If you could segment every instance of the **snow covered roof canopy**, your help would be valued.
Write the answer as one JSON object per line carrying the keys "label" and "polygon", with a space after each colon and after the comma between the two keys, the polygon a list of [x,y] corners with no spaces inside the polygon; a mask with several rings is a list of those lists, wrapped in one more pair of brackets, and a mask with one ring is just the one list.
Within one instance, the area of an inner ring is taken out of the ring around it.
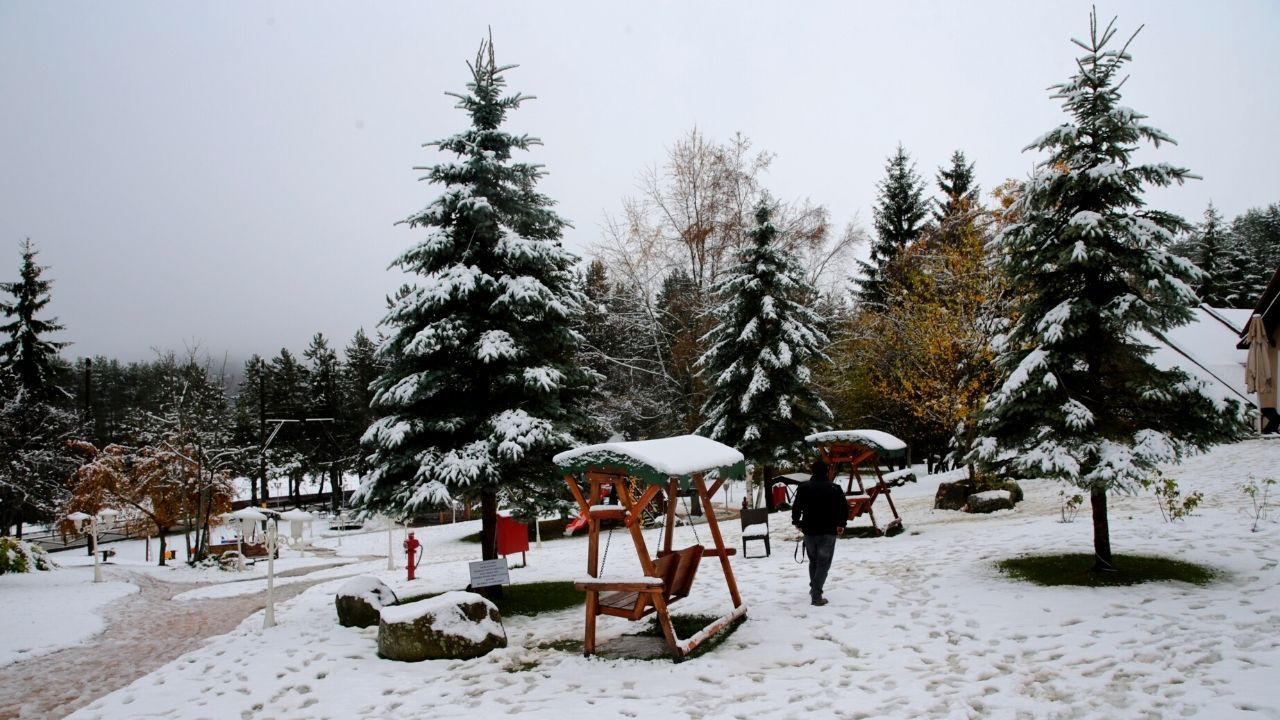
{"label": "snow covered roof canopy", "polygon": [[836,430],[817,433],[806,436],[805,441],[817,445],[847,442],[859,444],[873,449],[883,458],[898,458],[905,457],[907,449],[906,443],[900,439],[886,432],[869,429],[855,429],[853,430]]}
{"label": "snow covered roof canopy", "polygon": [[667,438],[624,442],[610,442],[586,446],[563,452],[554,456],[553,462],[567,473],[582,473],[588,470],[619,469],[649,485],[666,485],[671,478],[677,479],[683,487],[688,487],[694,474],[716,472],[720,478],[741,478],[745,476],[744,456],[737,450],[721,443],[697,435],[685,435]]}
{"label": "snow covered roof canopy", "polygon": [[[1261,315],[1268,335],[1274,339],[1277,329],[1280,325],[1280,297],[1280,267],[1271,278],[1267,287],[1259,298],[1251,314]],[[1247,324],[1238,329],[1239,342],[1237,347],[1241,349],[1247,349],[1250,344]]]}

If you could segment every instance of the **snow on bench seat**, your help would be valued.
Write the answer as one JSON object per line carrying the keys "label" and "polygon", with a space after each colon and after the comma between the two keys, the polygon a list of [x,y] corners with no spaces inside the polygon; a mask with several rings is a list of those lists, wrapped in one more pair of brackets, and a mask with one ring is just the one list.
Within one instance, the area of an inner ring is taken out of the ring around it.
{"label": "snow on bench seat", "polygon": [[769,527],[767,523],[756,523],[745,526],[742,530],[741,536],[744,538],[761,538],[769,535]]}

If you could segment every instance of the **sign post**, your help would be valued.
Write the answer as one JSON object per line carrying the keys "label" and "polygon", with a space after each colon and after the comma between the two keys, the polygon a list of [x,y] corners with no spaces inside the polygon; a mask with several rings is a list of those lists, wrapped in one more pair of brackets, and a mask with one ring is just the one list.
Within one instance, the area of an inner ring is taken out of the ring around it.
{"label": "sign post", "polygon": [[510,585],[509,573],[505,558],[483,561],[474,561],[469,563],[470,585],[472,589],[476,588],[500,585]]}

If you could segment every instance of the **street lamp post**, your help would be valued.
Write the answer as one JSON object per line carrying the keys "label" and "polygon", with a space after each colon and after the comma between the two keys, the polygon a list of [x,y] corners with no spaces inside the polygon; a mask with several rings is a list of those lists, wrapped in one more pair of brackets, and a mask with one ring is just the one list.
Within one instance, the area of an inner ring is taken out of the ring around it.
{"label": "street lamp post", "polygon": [[103,508],[95,515],[91,515],[81,512],[70,513],[67,517],[73,524],[77,533],[87,533],[91,551],[94,561],[94,577],[93,582],[100,583],[104,581],[101,569],[101,558],[98,549],[99,522],[108,527],[112,527],[119,512],[111,508]]}
{"label": "street lamp post", "polygon": [[251,507],[248,507],[229,513],[224,516],[236,531],[238,552],[237,571],[245,571],[244,541],[251,533],[257,523],[267,519],[265,514]]}
{"label": "street lamp post", "polygon": [[[270,511],[265,512],[252,508],[246,508],[227,515],[241,528],[240,535],[242,541],[245,528],[255,523],[265,521],[265,541],[267,553],[268,570],[263,630],[276,626],[274,610],[274,560],[280,544],[303,552],[308,543],[303,537],[303,526],[313,520],[312,514],[299,510],[294,510],[281,514]],[[289,521],[290,525],[289,536],[281,538],[279,532],[279,523],[281,519]]]}

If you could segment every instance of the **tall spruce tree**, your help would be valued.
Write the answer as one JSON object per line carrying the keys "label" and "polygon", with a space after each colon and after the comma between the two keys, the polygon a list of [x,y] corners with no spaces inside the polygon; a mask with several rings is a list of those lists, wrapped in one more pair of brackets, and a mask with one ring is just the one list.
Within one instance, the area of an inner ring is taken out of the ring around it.
{"label": "tall spruce tree", "polygon": [[1013,452],[1012,464],[1026,472],[1067,481],[1087,491],[1091,500],[1096,570],[1114,570],[1107,513],[1107,493],[1132,491],[1152,479],[1159,465],[1233,436],[1241,427],[1238,406],[1209,398],[1202,384],[1180,370],[1161,370],[1148,360],[1153,349],[1139,341],[1145,332],[1155,336],[1190,320],[1197,300],[1191,288],[1196,272],[1188,262],[1164,249],[1186,223],[1165,211],[1146,209],[1142,194],[1145,186],[1167,186],[1192,177],[1187,169],[1161,164],[1136,164],[1130,156],[1144,140],[1157,147],[1171,138],[1143,122],[1146,117],[1120,104],[1121,70],[1129,59],[1128,46],[1108,48],[1115,35],[1114,21],[1101,29],[1093,12],[1087,41],[1073,41],[1086,51],[1078,60],[1078,73],[1052,89],[1071,119],[1026,147],[1047,152],[1016,204],[1015,221],[997,237],[992,248],[1015,292],[1016,318],[1001,343],[997,364],[1006,376],[1002,386],[987,399],[976,453],[980,459],[995,464]]}
{"label": "tall spruce tree", "polygon": [[419,276],[419,285],[402,287],[383,322],[389,336],[380,351],[389,368],[375,383],[374,409],[381,414],[364,435],[373,469],[355,496],[363,510],[404,514],[462,497],[482,501],[482,557],[494,559],[497,503],[504,496],[525,505],[559,501],[562,492],[549,457],[572,444],[590,380],[574,361],[579,338],[570,325],[585,298],[575,287],[574,256],[562,248],[559,235],[567,223],[550,209],[553,201],[536,191],[541,166],[512,161],[513,150],[527,151],[538,140],[499,129],[508,113],[528,98],[519,94],[504,96],[503,73],[514,66],[496,66],[491,41],[480,45],[466,93],[455,95],[471,119],[471,128],[434,144],[459,158],[427,168],[426,180],[444,186],[444,193],[403,223],[427,230],[425,238],[398,258],[394,265]]}
{"label": "tall spruce tree", "polygon": [[66,344],[49,340],[46,336],[63,328],[55,320],[36,317],[49,304],[51,283],[41,277],[44,268],[36,263],[37,251],[28,239],[21,244],[22,262],[19,281],[0,283],[0,289],[13,296],[13,302],[0,302],[0,316],[7,320],[0,328],[0,506],[0,534],[7,534],[13,525],[20,536],[22,523],[50,518],[67,495],[64,481],[74,466],[75,456],[68,450],[67,441],[84,430],[77,415],[61,407],[70,396],[56,382],[58,351]]}
{"label": "tall spruce tree", "polygon": [[304,355],[310,364],[308,376],[308,405],[314,417],[304,424],[303,430],[308,441],[308,470],[313,474],[326,474],[330,482],[330,511],[336,514],[341,510],[342,502],[341,478],[345,468],[339,434],[344,408],[341,403],[339,362],[335,353],[322,333],[316,333]]}
{"label": "tall spruce tree", "polygon": [[736,263],[713,289],[717,305],[712,312],[717,323],[708,336],[711,348],[699,359],[700,374],[707,380],[711,394],[704,407],[706,420],[697,432],[737,448],[763,472],[766,480],[777,465],[800,458],[806,451],[803,440],[806,434],[828,428],[833,413],[813,389],[809,362],[829,361],[821,348],[827,341],[824,321],[808,306],[814,295],[795,259],[778,244],[778,232],[770,220],[771,210],[763,204],[755,212],[755,227],[746,233],[748,241],[736,254]]}
{"label": "tall spruce tree", "polygon": [[28,238],[21,245],[22,262],[19,281],[0,283],[0,289],[14,296],[13,302],[0,302],[0,312],[8,321],[0,327],[0,337],[7,336],[0,344],[0,364],[12,371],[21,385],[31,397],[39,400],[64,399],[68,396],[56,383],[55,363],[59,351],[66,343],[51,341],[45,335],[64,329],[55,318],[41,319],[36,316],[50,303],[51,282],[41,277],[46,268],[36,263],[37,251]]}
{"label": "tall spruce tree", "polygon": [[359,439],[377,417],[371,407],[373,396],[372,386],[384,369],[378,355],[377,346],[365,333],[363,329],[359,329],[345,349],[345,361],[341,367],[340,384],[345,411],[340,419],[339,429],[342,447],[348,466],[358,475],[362,477],[370,471],[365,454],[361,452]]}
{"label": "tall spruce tree", "polygon": [[942,197],[935,200],[936,207],[933,213],[935,223],[940,226],[958,217],[969,217],[980,207],[980,188],[976,183],[973,163],[967,161],[963,151],[957,150],[952,155],[950,168],[940,169],[936,178],[938,186],[942,193]]}
{"label": "tall spruce tree", "polygon": [[1233,220],[1230,233],[1237,258],[1235,274],[1238,279],[1237,307],[1252,308],[1265,290],[1271,278],[1280,266],[1280,203],[1273,203],[1263,208],[1251,208]]}
{"label": "tall spruce tree", "polygon": [[1203,274],[1195,287],[1201,301],[1213,307],[1231,307],[1240,290],[1238,282],[1232,279],[1234,269],[1239,266],[1240,260],[1234,246],[1226,236],[1222,217],[1211,201],[1205,209],[1202,223],[1192,230],[1192,239],[1188,257],[1194,261]]}
{"label": "tall spruce tree", "polygon": [[884,286],[887,271],[897,256],[919,238],[924,228],[923,222],[929,213],[928,204],[924,197],[924,182],[915,171],[914,166],[903,146],[899,144],[896,152],[886,163],[886,178],[878,184],[878,199],[874,214],[874,226],[877,236],[871,245],[869,261],[860,261],[859,300],[865,304],[882,305],[887,301]]}

